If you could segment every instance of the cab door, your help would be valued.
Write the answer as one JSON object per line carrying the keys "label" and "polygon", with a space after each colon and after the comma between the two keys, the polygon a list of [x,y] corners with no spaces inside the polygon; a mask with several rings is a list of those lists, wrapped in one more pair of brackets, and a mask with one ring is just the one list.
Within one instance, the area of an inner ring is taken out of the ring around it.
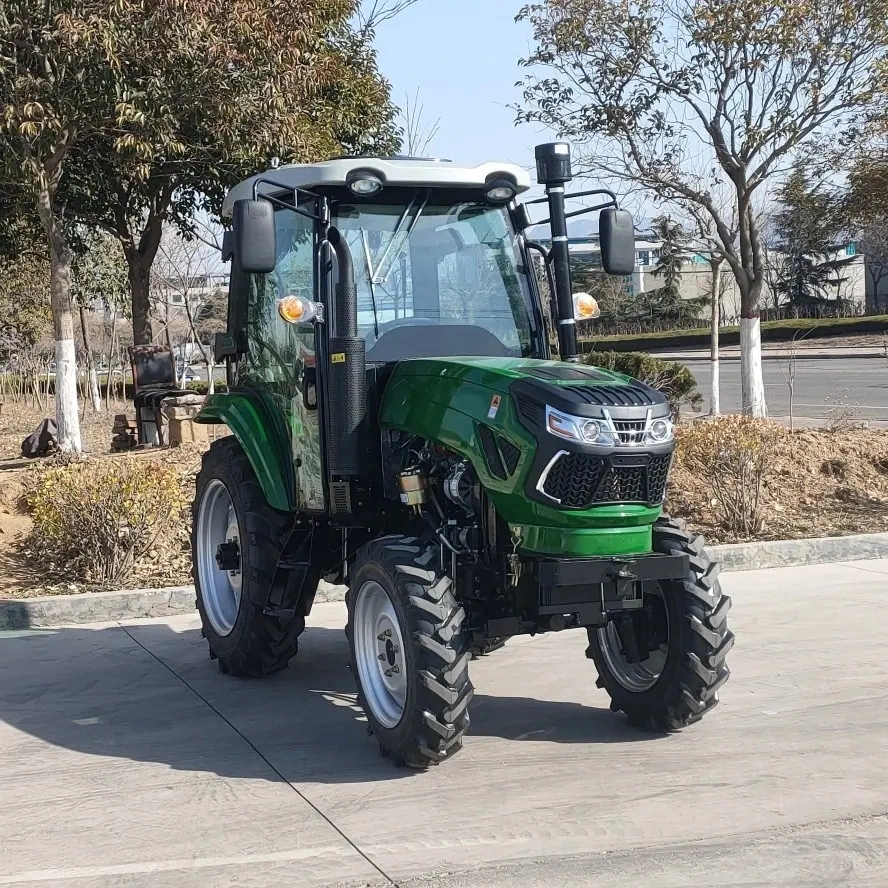
{"label": "cab door", "polygon": [[279,310],[279,302],[287,296],[300,296],[314,301],[315,285],[315,224],[313,220],[284,207],[278,207],[274,213],[277,238],[277,263],[273,273],[249,275],[245,302],[246,353],[238,363],[236,384],[254,390],[275,412],[284,417],[294,473],[296,507],[303,511],[323,511],[325,506],[321,456],[321,438],[318,407],[314,384],[317,326],[313,323],[290,323],[283,318]]}

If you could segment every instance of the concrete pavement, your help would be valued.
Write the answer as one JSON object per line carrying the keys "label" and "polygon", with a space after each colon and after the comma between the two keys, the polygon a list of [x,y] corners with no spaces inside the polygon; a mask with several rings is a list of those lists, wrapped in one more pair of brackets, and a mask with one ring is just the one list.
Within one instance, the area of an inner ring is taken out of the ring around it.
{"label": "concrete pavement", "polygon": [[578,632],[509,641],[505,649],[472,665],[477,692],[467,746],[455,760],[424,773],[398,770],[379,756],[356,706],[343,633],[341,603],[318,605],[292,668],[260,683],[220,676],[210,663],[194,617],[0,634],[0,885],[46,885],[55,888],[211,888],[215,886],[441,886],[447,888],[562,885],[672,888],[676,886],[883,886],[888,884],[888,625],[888,560],[724,574],[723,582],[734,599],[732,678],[721,693],[722,704],[707,720],[680,734],[655,738],[632,730],[608,709]]}

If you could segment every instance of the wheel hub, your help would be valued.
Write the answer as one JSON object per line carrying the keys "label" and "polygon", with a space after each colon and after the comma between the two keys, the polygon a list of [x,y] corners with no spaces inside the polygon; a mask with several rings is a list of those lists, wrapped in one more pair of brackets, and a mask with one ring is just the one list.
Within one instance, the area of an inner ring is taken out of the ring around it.
{"label": "wheel hub", "polygon": [[358,592],[355,608],[353,633],[356,659],[363,697],[374,717],[387,728],[393,728],[400,722],[405,709],[407,693],[407,679],[403,640],[399,623],[392,603],[384,588],[374,581],[367,581]]}
{"label": "wheel hub", "polygon": [[597,630],[600,649],[612,675],[626,690],[636,693],[642,693],[652,688],[658,681],[666,663],[669,646],[669,628],[668,615],[662,590],[658,589],[657,593],[645,595],[645,608],[631,619],[618,622],[613,620],[604,627]]}
{"label": "wheel hub", "polygon": [[198,514],[196,533],[197,543],[195,554],[202,602],[208,620],[213,630],[220,636],[228,636],[234,627],[240,607],[242,580],[241,552],[239,543],[240,530],[232,498],[225,484],[220,479],[212,479],[203,491]]}

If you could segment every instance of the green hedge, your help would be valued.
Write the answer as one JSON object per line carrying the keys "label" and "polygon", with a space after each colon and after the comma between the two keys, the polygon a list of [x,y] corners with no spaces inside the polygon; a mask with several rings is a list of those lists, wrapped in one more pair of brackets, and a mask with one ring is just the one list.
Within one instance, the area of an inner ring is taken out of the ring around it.
{"label": "green hedge", "polygon": [[[812,339],[888,332],[888,315],[828,319],[800,319],[762,322],[761,327],[761,337],[763,341],[791,341],[794,337]],[[588,352],[601,348],[620,352],[661,350],[683,348],[707,347],[711,340],[709,327],[653,333],[614,335],[582,340],[580,344],[581,351]],[[720,345],[738,345],[740,340],[739,326],[729,326],[720,329]]]}
{"label": "green hedge", "polygon": [[677,415],[681,407],[686,405],[697,409],[702,401],[702,396],[696,389],[696,381],[691,371],[681,363],[663,360],[642,352],[597,351],[583,356],[584,363],[619,372],[644,382],[661,391],[667,398],[673,413]]}

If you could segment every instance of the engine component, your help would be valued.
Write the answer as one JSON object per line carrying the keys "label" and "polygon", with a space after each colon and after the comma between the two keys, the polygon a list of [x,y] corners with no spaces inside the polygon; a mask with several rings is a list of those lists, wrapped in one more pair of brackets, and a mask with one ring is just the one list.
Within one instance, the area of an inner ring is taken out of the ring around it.
{"label": "engine component", "polygon": [[450,474],[444,481],[443,487],[445,494],[450,501],[461,508],[469,515],[474,514],[476,502],[471,466],[468,462],[462,461],[455,466]]}
{"label": "engine component", "polygon": [[398,478],[398,483],[400,491],[400,500],[404,504],[412,507],[417,513],[421,511],[421,507],[429,502],[428,484],[426,476],[419,468],[411,467],[399,473]]}

